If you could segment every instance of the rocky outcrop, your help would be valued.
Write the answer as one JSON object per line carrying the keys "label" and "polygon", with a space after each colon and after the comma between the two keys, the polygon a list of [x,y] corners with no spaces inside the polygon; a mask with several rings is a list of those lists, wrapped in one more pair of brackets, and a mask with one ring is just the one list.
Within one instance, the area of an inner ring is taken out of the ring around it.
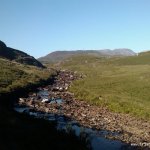
{"label": "rocky outcrop", "polygon": [[38,61],[33,57],[19,50],[14,49],[6,46],[6,44],[4,42],[0,41],[0,58],[8,59],[12,61],[16,61],[16,62],[28,65],[32,65],[37,67],[44,68],[44,66]]}
{"label": "rocky outcrop", "polygon": [[6,48],[6,44],[4,42],[0,41],[0,50],[5,49]]}

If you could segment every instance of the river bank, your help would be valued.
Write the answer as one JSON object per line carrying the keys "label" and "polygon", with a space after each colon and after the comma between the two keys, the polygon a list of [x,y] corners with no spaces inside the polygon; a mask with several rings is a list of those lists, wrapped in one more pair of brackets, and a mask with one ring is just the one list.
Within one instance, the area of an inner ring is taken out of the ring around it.
{"label": "river bank", "polygon": [[55,123],[50,123],[46,121],[43,119],[34,119],[34,118],[29,116],[29,115],[18,114],[17,112],[5,110],[0,108],[0,138],[1,140],[0,145],[0,149],[3,150],[37,150],[50,149],[63,150],[61,149],[70,150],[70,149],[77,150],[75,149],[87,150],[86,144],[85,141],[82,141],[79,139],[73,134],[69,133],[67,134],[62,131],[63,132],[59,131],[55,128]]}
{"label": "river bank", "polygon": [[39,91],[42,91],[43,95],[39,95],[38,93],[30,93],[27,98],[20,98],[19,102],[15,105],[24,106],[29,106],[32,110],[33,111],[38,111],[47,113],[60,114],[73,119],[75,120],[82,125],[82,126],[100,130],[107,130],[111,132],[109,133],[118,133],[116,134],[108,134],[107,133],[106,138],[120,140],[130,144],[139,145],[137,146],[142,146],[141,143],[149,143],[150,141],[150,123],[147,121],[140,119],[135,118],[125,114],[122,114],[111,112],[106,108],[104,107],[99,107],[91,105],[85,101],[81,101],[75,98],[73,93],[68,92],[68,89],[72,82],[77,79],[82,79],[83,75],[78,76],[76,73],[64,70],[60,71],[58,75],[55,79],[54,84],[47,86],[43,88],[39,88]]}
{"label": "river bank", "polygon": [[12,149],[17,150],[27,150],[25,149],[32,150],[52,149],[61,150],[63,149],[68,150],[72,149],[77,150],[75,149],[87,150],[86,142],[82,140],[77,138],[74,134],[69,133],[67,134],[62,131],[58,131],[55,127],[55,123],[51,123],[46,121],[43,119],[36,119],[31,116],[24,114],[20,114],[14,111],[13,108],[14,104],[19,98],[23,96],[27,97],[29,92],[37,91],[35,90],[40,86],[45,86],[49,84],[53,84],[54,78],[57,74],[57,71],[47,79],[45,80],[40,80],[37,82],[33,84],[28,84],[28,86],[20,87],[21,88],[14,89],[10,92],[0,94],[0,137],[1,141],[0,144],[1,150],[8,150]]}
{"label": "river bank", "polygon": [[27,96],[29,92],[33,92],[37,87],[42,86],[49,84],[52,84],[54,80],[54,78],[57,74],[59,72],[55,71],[55,73],[53,70],[53,73],[49,75],[50,76],[46,79],[41,79],[38,81],[34,83],[28,84],[24,86],[12,89],[10,90],[12,91],[6,92],[1,92],[0,95],[0,103],[1,105],[10,109],[12,108],[14,103],[18,100],[18,98],[22,96],[22,95]]}

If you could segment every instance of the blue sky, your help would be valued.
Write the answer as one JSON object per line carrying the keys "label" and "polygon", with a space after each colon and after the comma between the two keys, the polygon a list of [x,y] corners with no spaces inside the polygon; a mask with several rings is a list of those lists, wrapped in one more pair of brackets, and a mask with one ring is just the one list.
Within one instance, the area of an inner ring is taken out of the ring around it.
{"label": "blue sky", "polygon": [[110,48],[108,49],[121,48],[129,48],[137,52],[150,49],[150,0],[0,0],[0,40],[4,41],[7,45],[7,46],[19,49],[24,51],[31,55],[35,56],[37,58],[45,55],[53,51],[58,50],[65,50],[88,49],[103,49]]}

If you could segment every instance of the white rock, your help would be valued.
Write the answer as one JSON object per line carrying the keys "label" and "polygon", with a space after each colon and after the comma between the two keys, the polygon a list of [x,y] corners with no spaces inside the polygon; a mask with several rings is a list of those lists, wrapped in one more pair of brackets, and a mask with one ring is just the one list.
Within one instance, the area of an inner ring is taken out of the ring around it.
{"label": "white rock", "polygon": [[46,98],[44,98],[44,100],[43,98],[41,102],[44,102],[42,103],[47,102],[50,100]]}

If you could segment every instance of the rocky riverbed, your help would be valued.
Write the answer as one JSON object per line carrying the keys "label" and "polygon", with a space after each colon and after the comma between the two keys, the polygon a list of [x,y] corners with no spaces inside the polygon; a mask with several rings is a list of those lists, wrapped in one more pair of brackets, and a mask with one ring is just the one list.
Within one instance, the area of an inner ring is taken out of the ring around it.
{"label": "rocky riverbed", "polygon": [[135,145],[141,146],[144,148],[150,148],[150,122],[132,117],[130,115],[111,112],[106,108],[104,107],[95,106],[91,105],[85,101],[82,101],[75,98],[73,93],[70,93],[68,90],[74,80],[81,80],[85,76],[83,75],[79,75],[75,72],[73,72],[65,70],[61,70],[58,75],[55,79],[53,84],[45,87],[42,87],[38,88],[38,92],[32,93],[31,92],[27,98],[20,98],[17,104],[14,105],[19,106],[28,106],[32,111],[49,113],[63,115],[67,117],[77,121],[82,126],[94,129],[101,130],[106,130],[111,132],[109,133],[118,133],[116,134],[105,134],[106,138],[120,140],[130,144]]}

